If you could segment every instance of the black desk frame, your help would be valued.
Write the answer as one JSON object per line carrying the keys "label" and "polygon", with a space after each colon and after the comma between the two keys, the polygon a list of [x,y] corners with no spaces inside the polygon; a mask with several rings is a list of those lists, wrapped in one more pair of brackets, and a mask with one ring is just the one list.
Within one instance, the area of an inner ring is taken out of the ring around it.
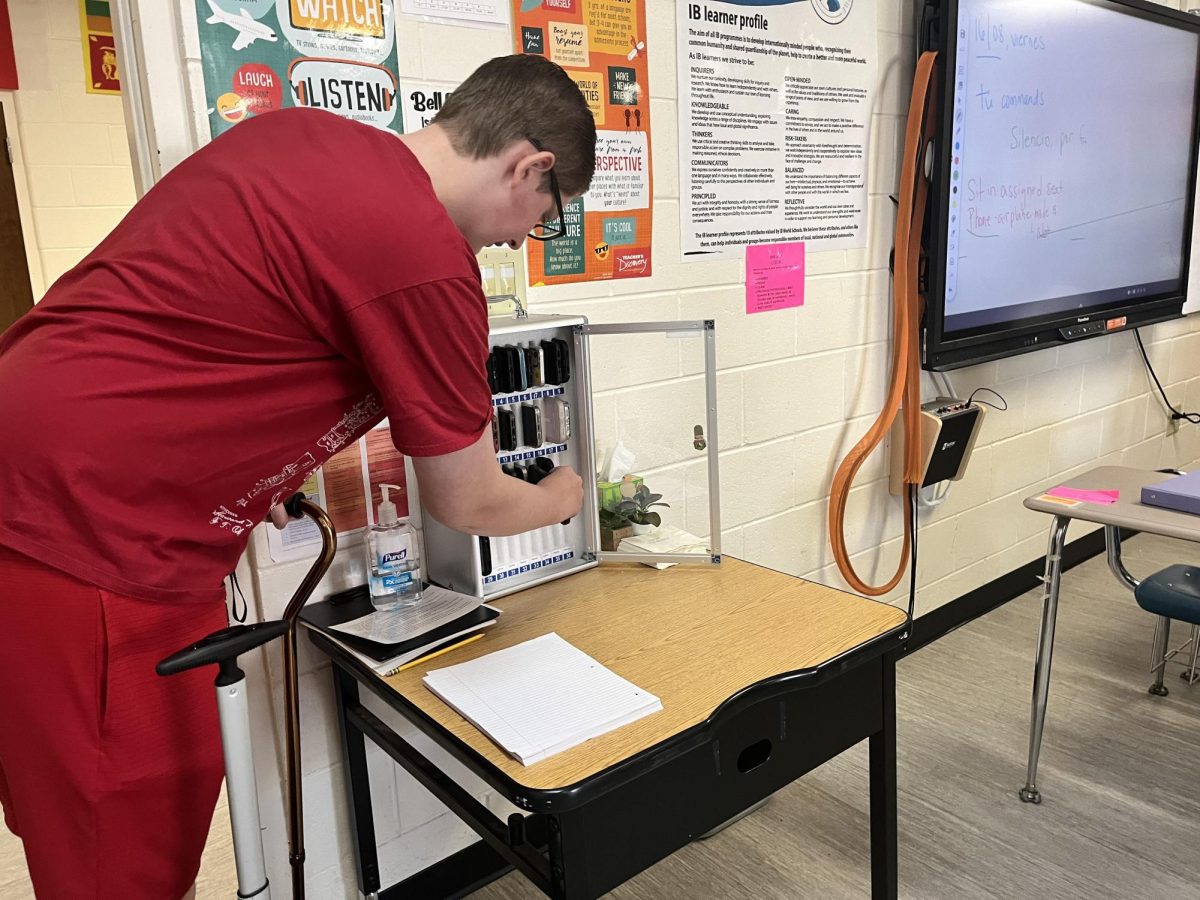
{"label": "black desk frame", "polygon": [[[398,900],[409,897],[462,897],[515,868],[552,899],[583,900],[598,897],[857,743],[869,738],[872,900],[894,900],[898,897],[895,662],[907,628],[899,627],[821,666],[779,676],[746,688],[725,701],[709,719],[580,782],[562,789],[533,789],[518,784],[387,685],[379,676],[318,632],[309,630],[313,643],[332,659],[336,702],[345,759],[359,890],[369,900]],[[482,837],[480,841],[398,884],[381,890],[365,741],[368,737]],[[514,813],[504,822],[361,704],[360,683],[527,814]]]}

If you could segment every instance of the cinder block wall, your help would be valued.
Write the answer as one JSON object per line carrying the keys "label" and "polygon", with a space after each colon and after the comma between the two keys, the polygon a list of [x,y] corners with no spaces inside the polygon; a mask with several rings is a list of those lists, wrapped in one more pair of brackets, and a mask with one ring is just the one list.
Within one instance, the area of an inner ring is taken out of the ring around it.
{"label": "cinder block wall", "polygon": [[10,140],[18,144],[30,207],[24,220],[33,224],[32,251],[38,256],[30,265],[35,297],[40,298],[53,282],[82,258],[115,226],[136,199],[120,96],[87,94],[78,0],[8,0],[20,87],[12,96],[15,103],[16,134],[10,133]]}

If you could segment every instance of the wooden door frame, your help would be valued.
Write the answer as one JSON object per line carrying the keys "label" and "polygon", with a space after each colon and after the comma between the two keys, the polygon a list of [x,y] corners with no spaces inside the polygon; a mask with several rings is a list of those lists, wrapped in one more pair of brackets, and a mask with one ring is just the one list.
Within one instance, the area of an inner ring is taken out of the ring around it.
{"label": "wooden door frame", "polygon": [[0,91],[0,102],[3,106],[5,125],[12,150],[12,168],[17,197],[22,232],[28,269],[35,302],[41,298],[46,288],[40,252],[38,247],[30,197],[28,178],[24,162],[22,143],[16,112],[16,94],[10,91]]}

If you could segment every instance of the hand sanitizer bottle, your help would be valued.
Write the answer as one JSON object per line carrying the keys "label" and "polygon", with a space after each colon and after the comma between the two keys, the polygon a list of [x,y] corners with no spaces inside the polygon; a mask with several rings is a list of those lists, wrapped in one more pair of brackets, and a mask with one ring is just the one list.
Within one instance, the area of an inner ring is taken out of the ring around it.
{"label": "hand sanitizer bottle", "polygon": [[400,491],[400,487],[390,484],[380,484],[382,501],[379,505],[376,523],[368,533],[366,547],[371,602],[377,610],[384,611],[413,605],[422,597],[418,549],[415,532],[407,521],[401,522],[398,517],[395,503],[389,500],[389,490]]}

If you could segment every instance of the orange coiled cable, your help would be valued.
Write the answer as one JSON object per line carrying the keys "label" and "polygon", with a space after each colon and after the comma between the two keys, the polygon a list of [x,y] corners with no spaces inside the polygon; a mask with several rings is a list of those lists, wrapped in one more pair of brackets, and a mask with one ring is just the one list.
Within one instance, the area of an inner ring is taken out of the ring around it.
{"label": "orange coiled cable", "polygon": [[937,53],[927,51],[920,56],[915,72],[904,143],[894,245],[892,378],[883,408],[874,423],[838,466],[833,479],[829,507],[829,535],[836,564],[848,584],[855,590],[869,596],[883,595],[898,585],[907,565],[913,530],[912,509],[907,495],[904,501],[904,528],[901,555],[896,572],[884,585],[868,585],[854,570],[845,541],[845,511],[853,479],[868,456],[883,442],[903,404],[904,456],[904,479],[906,493],[923,478],[918,455],[913,451],[920,443],[920,368],[918,344],[918,329],[922,310],[918,284],[920,249],[928,185],[923,170],[924,154],[935,117],[935,100],[930,89]]}

